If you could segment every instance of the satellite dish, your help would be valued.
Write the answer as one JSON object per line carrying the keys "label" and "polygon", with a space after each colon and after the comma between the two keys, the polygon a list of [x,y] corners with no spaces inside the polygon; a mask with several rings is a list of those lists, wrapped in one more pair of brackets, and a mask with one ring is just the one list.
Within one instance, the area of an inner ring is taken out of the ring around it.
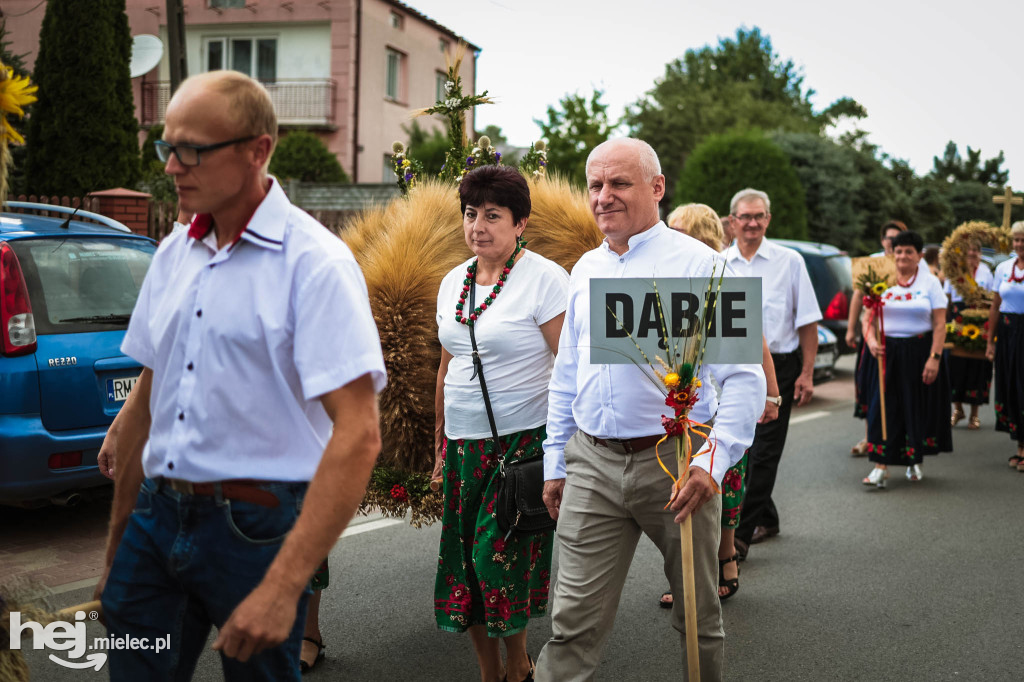
{"label": "satellite dish", "polygon": [[157,36],[149,34],[141,34],[133,37],[132,42],[131,60],[129,65],[131,78],[139,77],[149,72],[160,63],[163,55],[163,44]]}

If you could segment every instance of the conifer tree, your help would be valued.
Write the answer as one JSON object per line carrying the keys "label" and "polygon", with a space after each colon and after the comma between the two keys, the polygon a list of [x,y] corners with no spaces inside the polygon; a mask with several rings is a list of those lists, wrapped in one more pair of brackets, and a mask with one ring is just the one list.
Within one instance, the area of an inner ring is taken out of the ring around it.
{"label": "conifer tree", "polygon": [[135,116],[129,67],[131,40],[125,0],[49,0],[40,35],[38,56],[34,70],[34,80],[39,85],[38,102],[34,104],[27,132],[26,190],[34,194],[80,196],[92,191],[131,186],[139,177],[138,125]]}

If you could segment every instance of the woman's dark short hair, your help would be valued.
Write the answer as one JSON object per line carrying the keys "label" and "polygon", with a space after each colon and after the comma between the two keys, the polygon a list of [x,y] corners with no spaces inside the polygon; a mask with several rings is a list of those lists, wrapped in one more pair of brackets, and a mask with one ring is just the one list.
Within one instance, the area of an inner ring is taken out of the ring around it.
{"label": "woman's dark short hair", "polygon": [[532,209],[529,187],[523,175],[515,168],[508,166],[485,165],[473,170],[464,176],[459,186],[461,211],[464,215],[467,205],[479,206],[488,202],[507,208],[511,211],[513,222],[517,223],[530,215]]}
{"label": "woman's dark short hair", "polygon": [[880,232],[880,239],[885,239],[887,232],[892,229],[895,229],[901,232],[907,231],[907,227],[903,222],[896,220],[891,220],[882,225]]}
{"label": "woman's dark short hair", "polygon": [[933,265],[937,265],[940,254],[940,247],[935,245],[925,246],[923,253],[923,257],[926,263],[931,266]]}
{"label": "woman's dark short hair", "polygon": [[918,253],[922,252],[924,245],[922,237],[914,231],[906,230],[895,236],[892,240],[892,245],[893,249],[899,246],[912,246]]}

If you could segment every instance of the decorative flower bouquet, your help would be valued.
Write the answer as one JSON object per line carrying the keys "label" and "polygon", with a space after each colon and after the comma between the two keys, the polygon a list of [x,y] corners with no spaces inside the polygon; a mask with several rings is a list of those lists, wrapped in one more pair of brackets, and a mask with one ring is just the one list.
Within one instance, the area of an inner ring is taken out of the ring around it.
{"label": "decorative flower bouquet", "polygon": [[885,391],[886,353],[884,323],[884,311],[885,301],[891,297],[892,293],[888,291],[891,286],[888,275],[877,272],[871,265],[867,265],[861,274],[856,279],[855,288],[863,293],[863,304],[870,317],[877,325],[878,340],[881,346],[881,351],[878,363],[882,438],[887,441],[887,422],[885,402]]}
{"label": "decorative flower bouquet", "polygon": [[970,272],[967,263],[967,251],[972,243],[991,246],[1000,252],[1009,252],[1011,245],[1010,230],[995,226],[983,221],[969,221],[960,225],[943,242],[940,253],[940,266],[944,275],[969,306],[980,308],[990,304],[995,294],[979,286],[974,278],[974,272]]}
{"label": "decorative flower bouquet", "polygon": [[[690,465],[694,457],[691,434],[705,439],[705,446],[710,453],[711,463],[709,469],[713,470],[716,442],[711,438],[713,427],[689,419],[689,413],[698,400],[702,384],[700,378],[710,325],[714,322],[715,310],[724,274],[724,265],[719,273],[716,263],[705,292],[703,325],[690,337],[672,338],[666,325],[667,316],[658,290],[656,281],[652,282],[656,300],[660,342],[659,347],[665,349],[664,357],[655,354],[655,364],[650,360],[629,330],[623,325],[613,310],[608,308],[618,324],[623,329],[658,380],[643,372],[665,395],[665,405],[672,409],[672,416],[662,415],[661,422],[666,434],[656,445],[656,455],[660,465],[673,481],[671,495],[666,508],[675,500],[688,478]],[[682,565],[689,679],[700,679],[695,592],[695,576],[693,563],[692,514],[684,519],[681,529]],[[678,477],[671,472],[661,459],[657,448],[669,438],[674,438],[677,461]],[[716,493],[722,492],[711,479]]]}
{"label": "decorative flower bouquet", "polygon": [[430,473],[413,472],[386,466],[377,466],[373,470],[366,494],[360,506],[360,513],[368,513],[377,507],[385,517],[404,518],[407,512],[411,512],[410,524],[417,528],[430,524],[442,518],[443,512],[443,500],[441,494],[430,489]]}
{"label": "decorative flower bouquet", "polygon": [[[446,154],[445,162],[437,178],[457,183],[470,170],[483,165],[501,165],[502,154],[492,145],[489,137],[481,136],[475,143],[468,141],[465,129],[465,112],[475,105],[494,103],[485,90],[481,95],[464,95],[462,81],[459,73],[466,46],[460,42],[453,59],[448,60],[446,80],[444,86],[444,99],[437,101],[433,106],[417,110],[412,113],[413,117],[436,114],[444,116],[447,120],[450,147]],[[405,196],[413,189],[424,172],[422,164],[411,156],[412,151],[396,140],[393,146],[392,166],[397,177],[397,183]],[[527,177],[545,176],[547,163],[546,148],[544,141],[537,141],[524,156],[519,164],[520,171]]]}
{"label": "decorative flower bouquet", "polygon": [[988,320],[989,310],[981,308],[969,308],[956,315],[953,321],[947,324],[947,339],[951,342],[953,351],[960,351],[973,357],[983,357],[985,352],[988,338],[989,326]]}

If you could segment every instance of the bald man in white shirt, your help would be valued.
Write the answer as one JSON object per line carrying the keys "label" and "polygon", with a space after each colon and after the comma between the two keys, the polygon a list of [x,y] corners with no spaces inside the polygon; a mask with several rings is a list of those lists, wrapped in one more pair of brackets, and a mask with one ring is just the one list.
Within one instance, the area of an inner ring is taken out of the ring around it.
{"label": "bald man in white shirt", "polygon": [[[717,578],[721,499],[714,489],[752,441],[754,425],[764,410],[765,380],[760,365],[718,365],[701,368],[704,387],[690,417],[702,423],[714,418],[717,449],[713,464],[707,452],[693,460],[688,481],[668,510],[664,508],[673,484],[657,464],[654,445],[664,434],[660,419],[665,410],[663,393],[633,364],[604,365],[590,363],[590,278],[709,277],[720,256],[700,242],[672,230],[659,219],[658,206],[666,184],[656,153],[643,141],[628,138],[608,141],[592,150],[586,168],[592,214],[606,238],[599,247],[583,255],[570,274],[569,299],[549,391],[548,437],[545,443],[545,502],[558,523],[559,564],[552,610],[552,637],[538,657],[537,681],[564,682],[592,680],[612,626],[622,589],[640,534],[647,535],[660,549],[674,599],[672,621],[683,645],[681,675],[686,675],[686,662],[679,523],[688,515],[693,516],[700,667],[703,680],[721,680],[724,661],[724,638]],[[723,388],[720,405],[708,379],[713,374]]]}
{"label": "bald man in white shirt", "polygon": [[762,278],[763,331],[771,353],[780,392],[780,396],[767,396],[779,406],[778,418],[772,422],[758,425],[748,458],[747,489],[735,542],[740,559],[745,558],[751,544],[779,534],[779,518],[772,494],[787,434],[792,405],[807,405],[813,394],[813,371],[818,342],[817,323],[821,318],[820,309],[802,256],[794,250],[773,243],[765,237],[771,218],[769,197],[766,193],[749,188],[736,193],[729,204],[737,242],[726,252],[727,263],[736,275]]}

